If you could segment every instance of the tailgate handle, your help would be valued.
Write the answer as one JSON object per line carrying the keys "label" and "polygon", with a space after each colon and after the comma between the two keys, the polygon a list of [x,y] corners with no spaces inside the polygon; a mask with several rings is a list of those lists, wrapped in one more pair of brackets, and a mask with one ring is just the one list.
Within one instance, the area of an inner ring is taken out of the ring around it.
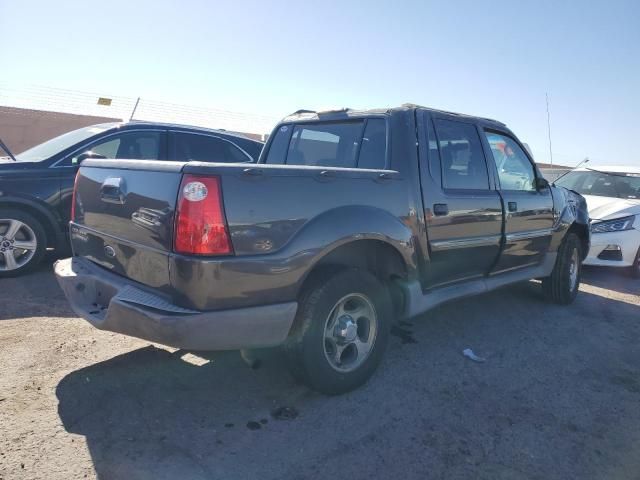
{"label": "tailgate handle", "polygon": [[119,177],[109,177],[105,179],[100,188],[100,196],[102,201],[110,203],[121,204],[125,204],[125,193],[124,189],[125,183],[123,178]]}

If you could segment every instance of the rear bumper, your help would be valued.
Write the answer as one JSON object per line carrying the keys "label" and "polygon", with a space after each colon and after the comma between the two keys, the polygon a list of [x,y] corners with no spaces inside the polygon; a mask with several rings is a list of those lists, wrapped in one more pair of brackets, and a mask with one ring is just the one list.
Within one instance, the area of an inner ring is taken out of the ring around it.
{"label": "rear bumper", "polygon": [[56,262],[54,269],[58,281],[73,309],[76,313],[97,328],[115,332],[174,347],[197,350],[227,350],[273,346],[283,343],[293,323],[297,308],[297,302],[217,311],[199,311],[182,308],[136,283],[114,274],[81,257],[73,257]]}

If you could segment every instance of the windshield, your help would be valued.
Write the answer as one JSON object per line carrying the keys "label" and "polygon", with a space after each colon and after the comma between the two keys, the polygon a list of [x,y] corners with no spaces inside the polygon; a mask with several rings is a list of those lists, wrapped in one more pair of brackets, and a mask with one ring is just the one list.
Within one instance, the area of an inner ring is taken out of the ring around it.
{"label": "windshield", "polygon": [[55,154],[64,150],[95,135],[103,132],[113,127],[109,126],[95,126],[87,127],[72,131],[59,136],[44,142],[16,155],[16,160],[20,162],[39,162],[49,158]]}
{"label": "windshield", "polygon": [[640,199],[640,174],[624,173],[615,173],[590,170],[585,170],[570,172],[555,183],[558,185],[573,190],[584,195],[591,195],[617,198],[632,199]]}

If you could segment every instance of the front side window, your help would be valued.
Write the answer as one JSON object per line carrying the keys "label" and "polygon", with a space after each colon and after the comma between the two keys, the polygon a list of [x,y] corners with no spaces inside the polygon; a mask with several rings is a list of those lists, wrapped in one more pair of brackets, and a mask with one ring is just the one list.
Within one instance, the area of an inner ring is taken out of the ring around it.
{"label": "front side window", "polygon": [[485,132],[497,170],[502,190],[531,191],[535,191],[535,172],[532,164],[520,146],[511,138],[507,136],[492,132]]}
{"label": "front side window", "polygon": [[442,181],[444,188],[453,189],[466,189],[485,190],[489,189],[488,172],[478,133],[474,125],[450,120],[436,119],[435,125],[441,159]]}
{"label": "front side window", "polygon": [[65,164],[78,165],[80,155],[89,152],[108,159],[143,159],[154,160],[159,158],[161,132],[149,131],[147,132],[132,132],[119,134],[98,142],[77,153],[65,162]]}
{"label": "front side window", "polygon": [[173,133],[174,142],[173,159],[179,161],[198,161],[228,163],[242,163],[252,160],[246,155],[240,149],[230,142],[220,138],[206,135],[183,133]]}

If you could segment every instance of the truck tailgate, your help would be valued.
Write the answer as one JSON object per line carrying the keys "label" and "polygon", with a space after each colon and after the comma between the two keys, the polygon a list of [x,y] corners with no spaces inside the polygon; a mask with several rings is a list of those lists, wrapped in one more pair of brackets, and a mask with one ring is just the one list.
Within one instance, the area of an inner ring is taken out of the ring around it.
{"label": "truck tailgate", "polygon": [[71,226],[71,237],[75,254],[86,257],[114,272],[151,286],[169,290],[168,256],[172,249],[175,204],[180,183],[183,163],[175,162],[109,160],[85,162],[79,171],[76,185],[75,216]]}

